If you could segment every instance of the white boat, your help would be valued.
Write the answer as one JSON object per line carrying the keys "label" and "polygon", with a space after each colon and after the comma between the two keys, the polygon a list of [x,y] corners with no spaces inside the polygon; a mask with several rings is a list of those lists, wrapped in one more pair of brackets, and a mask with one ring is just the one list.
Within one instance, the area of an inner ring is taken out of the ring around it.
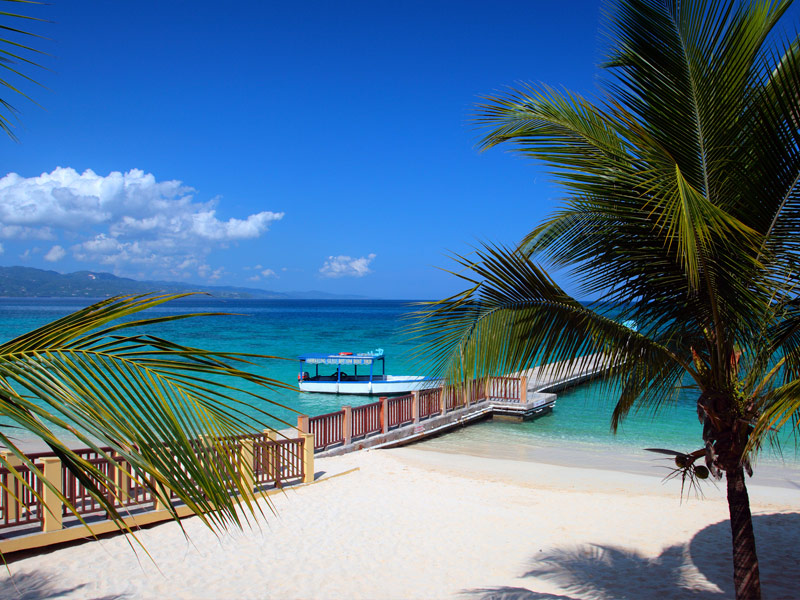
{"label": "white boat", "polygon": [[382,349],[373,352],[358,354],[347,352],[335,354],[308,354],[300,356],[300,372],[298,376],[298,386],[302,392],[368,395],[384,395],[399,394],[434,386],[435,382],[423,376],[409,375],[385,375],[385,357]]}

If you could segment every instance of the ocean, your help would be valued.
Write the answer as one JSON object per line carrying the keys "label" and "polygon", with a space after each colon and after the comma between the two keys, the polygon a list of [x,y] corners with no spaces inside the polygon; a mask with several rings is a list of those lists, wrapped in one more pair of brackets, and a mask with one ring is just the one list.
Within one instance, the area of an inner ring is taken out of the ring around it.
{"label": "ocean", "polygon": [[[417,374],[409,357],[414,344],[403,332],[408,313],[414,309],[409,301],[365,300],[227,300],[199,297],[166,304],[149,312],[160,315],[194,312],[225,312],[234,314],[176,321],[151,328],[154,335],[201,348],[277,356],[290,360],[260,360],[258,370],[262,375],[294,385],[299,371],[297,355],[312,352],[332,353],[368,351],[383,348],[386,355],[386,372],[395,375]],[[527,423],[487,422],[465,428],[430,443],[453,449],[499,443],[535,447],[554,445],[639,453],[646,447],[659,447],[689,452],[701,446],[701,426],[696,416],[695,397],[691,391],[682,391],[672,405],[662,407],[658,414],[643,412],[629,416],[615,436],[609,428],[614,399],[596,382],[561,391],[553,413]],[[0,299],[0,340],[8,340],[87,305],[91,301],[79,298],[57,299]],[[357,405],[373,401],[369,397],[303,393],[281,390],[267,394],[270,398],[303,414],[314,415],[338,410],[342,405]],[[290,423],[296,422],[296,415],[290,411],[263,403],[261,408]],[[793,439],[784,444],[783,459],[797,462]],[[774,450],[765,450],[759,460],[773,461],[781,458]]]}

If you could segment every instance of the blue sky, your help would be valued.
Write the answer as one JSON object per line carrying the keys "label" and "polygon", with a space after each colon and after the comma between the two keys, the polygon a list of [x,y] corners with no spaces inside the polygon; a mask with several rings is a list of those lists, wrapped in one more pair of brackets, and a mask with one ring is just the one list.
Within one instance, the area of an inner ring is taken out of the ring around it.
{"label": "blue sky", "polygon": [[157,2],[59,1],[27,10],[52,22],[34,27],[49,39],[37,43],[50,55],[40,60],[49,70],[35,75],[47,89],[24,86],[42,106],[12,98],[20,112],[19,143],[0,139],[3,162],[0,184],[0,263],[67,271],[100,270],[141,279],[163,279],[288,291],[319,290],[384,298],[437,298],[458,291],[462,285],[438,267],[452,267],[448,252],[466,253],[480,240],[513,244],[554,208],[560,194],[537,165],[499,149],[479,154],[470,115],[480,96],[519,82],[543,82],[591,95],[598,94],[596,65],[602,60],[599,1],[447,2]]}

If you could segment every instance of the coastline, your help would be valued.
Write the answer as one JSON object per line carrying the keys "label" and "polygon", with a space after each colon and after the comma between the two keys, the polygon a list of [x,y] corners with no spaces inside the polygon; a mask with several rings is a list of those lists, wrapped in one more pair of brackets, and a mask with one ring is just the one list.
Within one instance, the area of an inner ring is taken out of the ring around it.
{"label": "coastline", "polygon": [[[193,517],[183,521],[188,540],[174,523],[159,525],[136,533],[154,561],[139,549],[137,558],[124,535],[10,560],[13,583],[23,591],[34,584],[54,595],[66,598],[104,597],[135,598],[456,598],[460,600],[615,597],[720,598],[730,597],[730,535],[723,487],[706,486],[704,499],[681,497],[679,481],[660,482],[661,476],[604,468],[605,456],[581,457],[576,465],[573,454],[551,450],[550,462],[443,452],[421,443],[413,447],[360,452],[317,460],[318,484],[289,489],[273,497],[277,516],[267,510],[253,529],[226,532],[217,538]],[[800,481],[791,473],[788,488],[749,482],[766,598],[792,597],[800,569],[789,553],[800,530]],[[14,591],[7,573],[0,576],[0,590]],[[115,569],[97,569],[98,564],[115,564]]]}
{"label": "coastline", "polygon": [[[612,441],[587,443],[574,440],[557,440],[532,437],[523,441],[506,437],[501,438],[500,444],[465,429],[460,430],[410,447],[437,453],[472,456],[477,458],[536,463],[553,467],[578,468],[632,474],[662,480],[669,475],[674,465],[671,457],[649,452],[637,446]],[[747,477],[747,484],[771,488],[800,489],[800,461],[795,456],[795,448],[785,448],[784,459],[766,452],[756,455],[753,465],[753,478]],[[710,478],[703,486],[703,490],[715,486]],[[660,440],[654,439],[653,445],[658,445]],[[716,485],[724,486],[724,479]]]}

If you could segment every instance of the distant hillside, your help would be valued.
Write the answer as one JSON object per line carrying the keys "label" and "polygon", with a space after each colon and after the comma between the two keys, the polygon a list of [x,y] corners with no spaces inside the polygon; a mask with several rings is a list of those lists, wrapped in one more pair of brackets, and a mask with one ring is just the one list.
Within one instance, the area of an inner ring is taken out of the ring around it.
{"label": "distant hillside", "polygon": [[225,286],[204,286],[179,282],[157,281],[139,281],[102,272],[82,271],[66,274],[62,274],[52,271],[20,266],[0,267],[0,297],[82,297],[99,298],[125,294],[133,294],[153,292],[179,293],[193,291],[206,292],[222,298],[253,299],[362,299],[362,296],[350,296],[330,294],[323,292],[301,292],[281,293],[261,289]]}

